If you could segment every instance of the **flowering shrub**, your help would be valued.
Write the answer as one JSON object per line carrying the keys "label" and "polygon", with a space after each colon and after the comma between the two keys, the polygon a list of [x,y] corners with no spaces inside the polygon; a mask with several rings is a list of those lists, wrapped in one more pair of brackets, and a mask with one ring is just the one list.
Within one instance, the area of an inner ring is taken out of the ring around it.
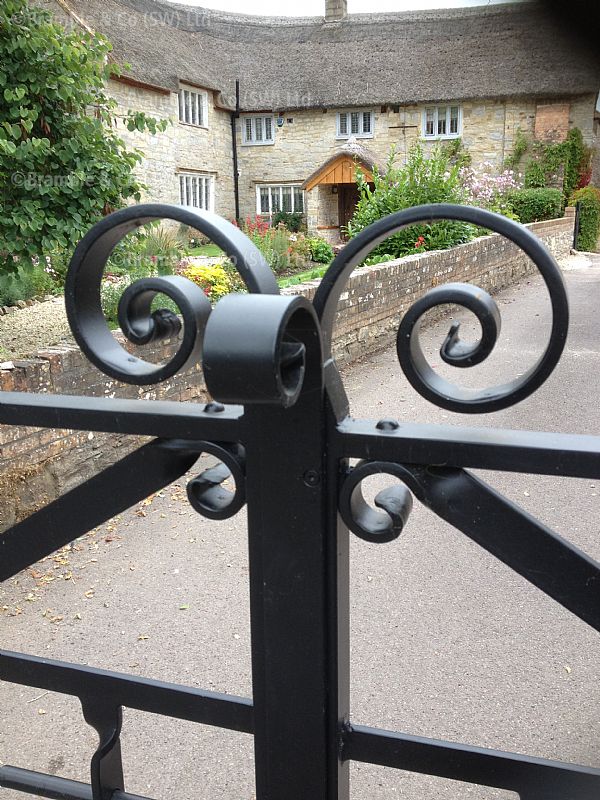
{"label": "flowering shrub", "polygon": [[459,176],[464,192],[463,202],[505,215],[512,219],[516,219],[510,202],[509,193],[514,190],[519,189],[521,185],[520,176],[515,175],[514,171],[510,169],[505,169],[499,174],[495,174],[493,164],[485,161],[477,171],[470,166],[464,167],[460,170]]}
{"label": "flowering shrub", "polygon": [[230,278],[223,265],[218,263],[217,264],[203,265],[191,263],[183,269],[181,274],[186,278],[202,288],[206,296],[213,302],[217,301],[232,290]]}
{"label": "flowering shrub", "polygon": [[281,223],[276,226],[271,226],[258,215],[254,218],[247,217],[243,224],[242,229],[258,248],[273,271],[278,274],[304,266],[306,262],[310,260],[310,246],[306,237],[300,233],[292,233]]}
{"label": "flowering shrub", "polygon": [[[429,158],[425,157],[421,144],[417,143],[410,148],[406,164],[399,167],[394,166],[395,151],[391,150],[384,175],[374,169],[372,189],[362,172],[357,169],[357,180],[360,196],[355,212],[347,227],[348,234],[353,237],[370,224],[393,212],[418,205],[432,203],[462,203],[463,192],[459,178],[460,166],[452,163],[447,153],[439,146],[434,147]],[[469,240],[477,233],[475,227],[466,223],[453,221],[440,221],[428,225],[424,224],[414,225],[392,235],[371,252],[369,261],[381,255],[397,258],[415,251],[415,243],[421,236],[423,241],[417,250],[445,249]]]}

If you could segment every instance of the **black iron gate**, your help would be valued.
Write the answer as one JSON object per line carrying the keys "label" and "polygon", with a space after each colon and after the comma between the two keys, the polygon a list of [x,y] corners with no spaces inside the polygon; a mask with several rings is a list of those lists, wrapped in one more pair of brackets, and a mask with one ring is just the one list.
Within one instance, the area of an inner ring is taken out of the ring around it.
{"label": "black iron gate", "polygon": [[[311,306],[304,298],[280,296],[273,275],[254,245],[235,227],[212,214],[155,204],[120,210],[92,228],[76,249],[67,278],[66,303],[73,334],[90,360],[112,378],[136,384],[153,384],[200,360],[213,401],[207,405],[8,393],[0,395],[0,423],[155,436],[154,440],[0,535],[0,579],[5,579],[184,475],[204,452],[221,462],[188,482],[188,499],[198,512],[214,520],[226,519],[247,505],[250,565],[253,700],[246,699],[0,650],[0,679],[79,697],[86,722],[98,731],[100,743],[91,763],[91,785],[10,766],[0,767],[0,785],[44,797],[77,800],[126,800],[119,742],[122,706],[254,734],[258,800],[348,800],[348,762],[355,760],[515,791],[525,800],[596,800],[600,795],[600,770],[361,726],[352,721],[349,710],[348,531],[371,542],[388,543],[402,533],[414,497],[595,629],[600,630],[600,566],[466,470],[470,468],[600,478],[600,438],[447,427],[350,418],[342,382],[331,355],[331,338],[338,300],[349,274],[376,244],[409,223],[455,218],[487,227],[508,237],[534,260],[547,286],[552,306],[552,330],[546,350],[530,371],[510,383],[481,391],[456,388],[428,366],[419,343],[419,327],[425,310],[450,302],[472,310],[481,323],[481,339],[474,344],[463,343],[454,324],[440,349],[445,363],[466,368],[484,360],[495,345],[501,318],[493,298],[466,283],[435,287],[413,305],[400,324],[396,346],[402,370],[416,391],[440,407],[466,413],[489,412],[510,406],[534,392],[550,374],[561,356],[568,329],[568,301],[558,266],[539,240],[524,228],[500,216],[469,207],[431,205],[400,212],[378,222],[351,241],[330,267]],[[183,329],[179,350],[168,364],[152,365],[122,349],[107,328],[100,307],[100,280],[108,256],[119,240],[141,223],[166,218],[190,225],[212,239],[234,260],[250,294],[225,296],[213,309],[200,289],[179,276],[141,279],[125,290],[118,309],[121,328],[135,345],[181,330],[180,319],[168,311],[151,312],[152,300],[159,291],[173,298],[182,313]],[[374,472],[397,476],[402,483],[379,494],[372,509],[364,500],[360,483]],[[232,492],[221,485],[230,474],[236,483]]]}

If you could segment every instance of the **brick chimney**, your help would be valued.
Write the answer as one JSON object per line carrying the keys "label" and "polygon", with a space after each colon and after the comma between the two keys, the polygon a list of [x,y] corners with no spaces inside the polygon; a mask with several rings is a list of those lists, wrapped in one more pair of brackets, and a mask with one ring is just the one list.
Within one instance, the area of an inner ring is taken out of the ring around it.
{"label": "brick chimney", "polygon": [[347,16],[347,0],[325,0],[325,22],[339,22]]}

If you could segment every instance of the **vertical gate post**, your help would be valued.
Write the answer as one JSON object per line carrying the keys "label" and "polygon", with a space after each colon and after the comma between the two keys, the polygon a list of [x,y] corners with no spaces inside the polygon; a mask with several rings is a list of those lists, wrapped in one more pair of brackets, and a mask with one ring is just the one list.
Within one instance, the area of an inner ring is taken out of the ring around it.
{"label": "vertical gate post", "polygon": [[312,399],[288,410],[267,406],[247,411],[248,429],[256,431],[251,440],[247,438],[247,469],[250,588],[256,783],[258,800],[347,800],[349,795],[347,765],[340,763],[338,717],[347,717],[347,609],[348,603],[347,530],[339,530],[340,548],[337,544],[336,512],[328,498],[336,496],[329,485],[332,475],[327,471],[325,431],[322,401]]}
{"label": "vertical gate post", "polygon": [[340,722],[347,718],[348,616],[348,530],[337,528],[337,468],[327,460],[327,431],[318,330],[312,332],[319,344],[307,358],[303,389],[297,402],[289,408],[263,404],[245,405],[246,476],[248,515],[256,785],[258,800],[348,800],[348,765],[341,763]]}

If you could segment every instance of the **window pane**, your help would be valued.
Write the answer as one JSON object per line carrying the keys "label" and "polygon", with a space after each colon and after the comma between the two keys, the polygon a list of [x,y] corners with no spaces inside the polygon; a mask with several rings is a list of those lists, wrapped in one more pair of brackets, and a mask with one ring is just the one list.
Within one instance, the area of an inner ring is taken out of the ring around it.
{"label": "window pane", "polygon": [[266,214],[270,213],[269,202],[269,196],[270,194],[269,187],[260,187],[260,214]]}
{"label": "window pane", "polygon": [[263,141],[263,118],[259,117],[254,118],[255,134],[254,140],[258,142],[259,141]]}
{"label": "window pane", "polygon": [[304,208],[303,199],[303,193],[300,187],[294,187],[293,191],[294,205],[294,211],[299,212],[303,212]]}
{"label": "window pane", "polygon": [[204,204],[203,208],[206,210],[210,210],[210,194],[211,178],[204,178]]}
{"label": "window pane", "polygon": [[450,133],[454,134],[458,134],[458,125],[459,111],[458,107],[455,106],[450,108]]}
{"label": "window pane", "polygon": [[265,133],[265,137],[264,137],[266,141],[270,141],[273,139],[272,126],[272,117],[264,117]]}
{"label": "window pane", "polygon": [[429,107],[426,111],[426,125],[425,136],[433,136],[435,132],[434,129],[434,109]]}
{"label": "window pane", "polygon": [[205,96],[199,93],[198,98],[198,124],[203,126],[206,124],[205,119]]}
{"label": "window pane", "polygon": [[198,97],[197,93],[191,93],[192,107],[192,113],[191,120],[192,124],[198,124]]}
{"label": "window pane", "polygon": [[359,112],[351,112],[351,134],[355,134],[359,133],[359,120],[360,116]]}
{"label": "window pane", "polygon": [[184,91],[185,103],[185,120],[188,124],[191,119],[191,97],[189,91]]}
{"label": "window pane", "polygon": [[284,186],[282,189],[282,210],[285,212],[292,212],[292,187],[288,186]]}
{"label": "window pane", "polygon": [[179,178],[180,202],[182,206],[186,204],[185,197],[185,180],[184,176],[180,175]]}
{"label": "window pane", "polygon": [[438,107],[437,112],[438,113],[437,130],[438,135],[445,135],[447,131],[447,107]]}
{"label": "window pane", "polygon": [[275,187],[271,187],[272,212],[274,213],[281,210],[281,198],[280,193],[281,187],[277,186],[273,186]]}
{"label": "window pane", "polygon": [[371,133],[371,112],[363,112],[362,117],[362,132],[366,134]]}
{"label": "window pane", "polygon": [[180,121],[184,121],[184,101],[183,90],[179,90],[179,119]]}
{"label": "window pane", "polygon": [[348,115],[345,113],[341,113],[338,115],[339,135],[347,135],[348,131]]}

